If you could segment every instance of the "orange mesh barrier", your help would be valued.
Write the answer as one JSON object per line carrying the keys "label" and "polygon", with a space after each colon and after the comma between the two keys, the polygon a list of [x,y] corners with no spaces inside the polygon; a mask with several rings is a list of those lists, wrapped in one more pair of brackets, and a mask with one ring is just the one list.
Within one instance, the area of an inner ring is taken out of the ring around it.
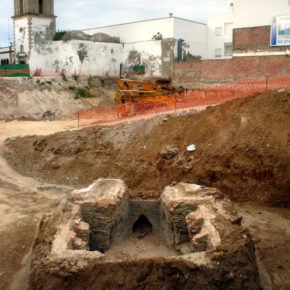
{"label": "orange mesh barrier", "polygon": [[268,77],[261,79],[243,81],[227,84],[218,85],[218,86],[202,90],[195,90],[180,94],[176,94],[171,96],[175,100],[174,104],[164,103],[151,102],[145,103],[128,103],[101,108],[79,111],[77,115],[79,127],[82,127],[94,125],[111,125],[131,121],[149,118],[155,115],[194,109],[197,110],[203,110],[208,106],[220,104],[224,102],[239,98],[243,98],[267,90],[290,89],[290,75],[286,76],[278,77]]}

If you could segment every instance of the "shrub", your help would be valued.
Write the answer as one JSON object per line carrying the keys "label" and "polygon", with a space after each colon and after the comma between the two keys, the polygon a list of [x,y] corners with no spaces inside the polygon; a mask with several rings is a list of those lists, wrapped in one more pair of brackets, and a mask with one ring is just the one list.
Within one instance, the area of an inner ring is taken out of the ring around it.
{"label": "shrub", "polygon": [[92,96],[88,90],[83,88],[78,88],[76,92],[76,94],[74,98],[76,99],[85,98],[91,98]]}
{"label": "shrub", "polygon": [[69,90],[75,90],[75,86],[69,86]]}
{"label": "shrub", "polygon": [[68,80],[64,72],[61,73],[62,79],[64,81],[68,81]]}
{"label": "shrub", "polygon": [[79,79],[79,75],[75,74],[73,74],[72,77],[77,83]]}

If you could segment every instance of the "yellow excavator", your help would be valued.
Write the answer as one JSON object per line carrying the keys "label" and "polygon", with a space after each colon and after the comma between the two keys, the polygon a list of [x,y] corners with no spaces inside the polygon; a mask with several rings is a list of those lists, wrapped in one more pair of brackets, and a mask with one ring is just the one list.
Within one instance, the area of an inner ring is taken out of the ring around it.
{"label": "yellow excavator", "polygon": [[176,95],[185,92],[183,87],[176,88],[172,86],[171,80],[165,79],[158,79],[155,83],[135,80],[119,79],[117,82],[119,88],[116,92],[115,97],[115,104],[134,103],[157,103],[169,105],[174,105],[176,101]]}

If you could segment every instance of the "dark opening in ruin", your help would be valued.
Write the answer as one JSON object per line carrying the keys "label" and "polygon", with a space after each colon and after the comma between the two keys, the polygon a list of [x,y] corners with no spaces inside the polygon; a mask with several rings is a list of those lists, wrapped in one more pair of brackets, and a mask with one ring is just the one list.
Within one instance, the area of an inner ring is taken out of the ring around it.
{"label": "dark opening in ruin", "polygon": [[151,233],[152,231],[152,225],[147,218],[143,215],[141,215],[138,219],[133,226],[133,232],[136,233]]}

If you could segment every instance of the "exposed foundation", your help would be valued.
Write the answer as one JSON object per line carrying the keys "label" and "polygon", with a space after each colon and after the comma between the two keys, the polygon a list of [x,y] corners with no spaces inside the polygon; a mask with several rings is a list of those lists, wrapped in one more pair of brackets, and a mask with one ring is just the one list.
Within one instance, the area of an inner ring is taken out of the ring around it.
{"label": "exposed foundation", "polygon": [[[30,282],[31,288],[42,288],[47,283],[53,288],[61,287],[66,288],[79,283],[75,279],[87,279],[78,286],[96,289],[107,287],[114,289],[120,287],[126,289],[157,287],[184,287],[188,289],[193,285],[201,287],[227,286],[247,285],[252,289],[258,289],[258,278],[253,245],[246,231],[238,225],[240,218],[233,210],[229,202],[225,201],[218,190],[184,183],[166,187],[159,200],[132,200],[128,198],[125,185],[121,180],[100,179],[87,189],[73,192],[71,202],[65,201],[59,211],[51,217],[44,217],[34,248],[33,262]],[[184,277],[180,281],[172,276],[177,273]],[[241,267],[230,268],[239,259]],[[126,268],[126,273],[123,272],[122,265]],[[42,242],[45,236],[46,243]],[[161,275],[162,279],[156,279]],[[223,277],[227,274],[228,278]]]}

